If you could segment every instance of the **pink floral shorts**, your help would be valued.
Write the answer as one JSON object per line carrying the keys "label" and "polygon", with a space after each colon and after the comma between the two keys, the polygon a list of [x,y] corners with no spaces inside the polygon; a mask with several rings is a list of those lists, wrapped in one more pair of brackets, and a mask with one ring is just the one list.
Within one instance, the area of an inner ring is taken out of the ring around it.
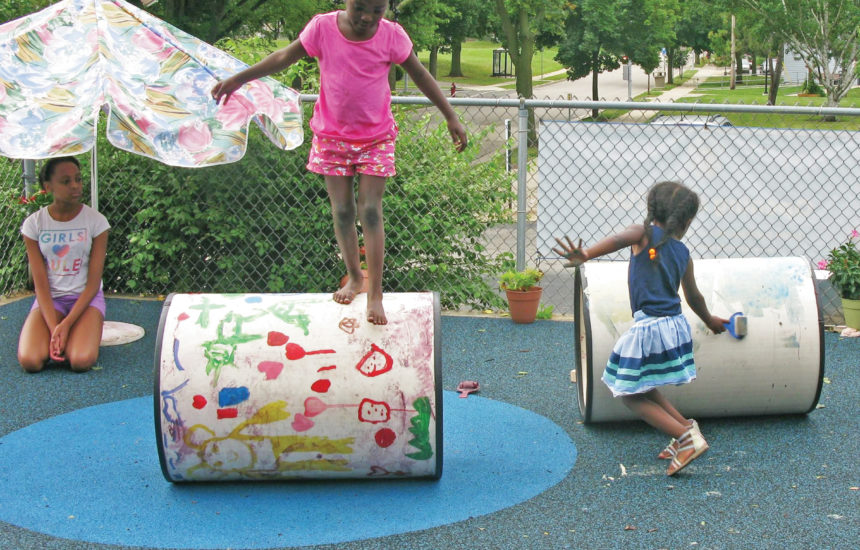
{"label": "pink floral shorts", "polygon": [[314,135],[312,141],[307,169],[315,173],[325,175],[351,176],[357,173],[383,177],[390,177],[395,175],[395,146],[396,132],[377,140],[362,142],[350,142]]}

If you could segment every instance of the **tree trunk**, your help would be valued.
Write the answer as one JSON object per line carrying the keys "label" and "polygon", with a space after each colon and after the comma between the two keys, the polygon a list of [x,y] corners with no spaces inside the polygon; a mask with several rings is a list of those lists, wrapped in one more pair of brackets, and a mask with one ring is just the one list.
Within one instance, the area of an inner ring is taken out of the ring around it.
{"label": "tree trunk", "polygon": [[455,41],[451,46],[451,68],[448,76],[455,77],[463,77],[461,65],[461,61],[462,43],[459,41]]}
{"label": "tree trunk", "polygon": [[775,61],[773,69],[771,72],[771,87],[768,94],[768,105],[775,105],[781,78],[784,62],[784,43],[779,43],[779,53],[777,58]]}
{"label": "tree trunk", "polygon": [[737,68],[737,72],[735,80],[735,84],[739,83],[743,83],[743,70],[742,68],[743,54],[739,53],[735,53],[735,65]]}
{"label": "tree trunk", "polygon": [[673,71],[673,60],[675,48],[670,47],[666,49],[667,54],[667,84],[674,84]]}
{"label": "tree trunk", "polygon": [[428,71],[434,79],[437,79],[438,65],[438,56],[439,46],[434,46],[430,48],[429,57]]}

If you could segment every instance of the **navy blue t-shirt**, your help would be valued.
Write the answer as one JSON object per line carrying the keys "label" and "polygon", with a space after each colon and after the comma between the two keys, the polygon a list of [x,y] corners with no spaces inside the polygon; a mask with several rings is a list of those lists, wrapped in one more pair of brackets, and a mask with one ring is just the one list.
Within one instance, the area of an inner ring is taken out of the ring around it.
{"label": "navy blue t-shirt", "polygon": [[683,243],[671,237],[657,249],[657,257],[652,261],[649,256],[649,248],[660,241],[663,235],[663,229],[652,225],[651,243],[637,255],[631,255],[628,273],[628,283],[632,313],[640,310],[650,316],[669,316],[681,314],[680,297],[678,291],[690,258],[689,250]]}

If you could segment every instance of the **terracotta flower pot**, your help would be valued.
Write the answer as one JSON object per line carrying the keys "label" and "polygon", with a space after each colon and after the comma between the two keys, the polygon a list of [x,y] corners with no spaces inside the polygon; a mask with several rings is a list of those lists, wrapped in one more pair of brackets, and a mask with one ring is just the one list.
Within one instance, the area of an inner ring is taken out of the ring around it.
{"label": "terracotta flower pot", "polygon": [[534,322],[539,307],[542,291],[542,287],[533,287],[527,290],[521,291],[506,290],[510,315],[512,320],[517,323],[526,324]]}
{"label": "terracotta flower pot", "polygon": [[847,326],[860,331],[860,300],[854,300],[841,298],[846,327]]}

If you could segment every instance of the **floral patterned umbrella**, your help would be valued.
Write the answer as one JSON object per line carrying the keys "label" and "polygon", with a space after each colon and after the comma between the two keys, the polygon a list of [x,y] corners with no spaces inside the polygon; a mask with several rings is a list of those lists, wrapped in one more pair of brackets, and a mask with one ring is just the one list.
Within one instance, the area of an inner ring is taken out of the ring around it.
{"label": "floral patterned umbrella", "polygon": [[93,149],[98,112],[104,107],[107,114],[107,137],[114,146],[175,166],[192,167],[208,166],[238,161],[246,152],[249,121],[253,120],[271,141],[283,149],[292,149],[303,143],[302,120],[298,93],[268,77],[251,82],[218,106],[209,93],[216,81],[247,67],[242,62],[121,0],[64,0],[41,11],[0,25],[0,154],[11,158],[38,159],[82,153]]}

